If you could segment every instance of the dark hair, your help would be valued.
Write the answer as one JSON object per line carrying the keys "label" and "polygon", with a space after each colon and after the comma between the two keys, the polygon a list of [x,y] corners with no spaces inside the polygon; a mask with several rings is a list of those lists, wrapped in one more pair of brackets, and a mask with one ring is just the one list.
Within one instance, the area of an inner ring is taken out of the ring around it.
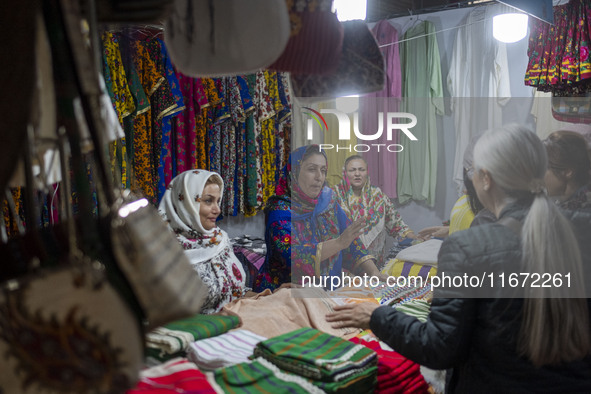
{"label": "dark hair", "polygon": [[576,132],[561,130],[552,133],[543,141],[548,155],[548,168],[555,172],[558,177],[562,175],[557,171],[566,170],[573,170],[573,181],[582,184],[589,182],[591,178],[591,165],[590,152],[586,141],[584,137]]}
{"label": "dark hair", "polygon": [[471,179],[468,174],[468,171],[465,167],[463,170],[463,179],[464,185],[466,189],[468,200],[471,210],[474,215],[478,214],[484,207],[479,200],[473,183]]}
{"label": "dark hair", "polygon": [[349,162],[353,160],[362,160],[367,166],[367,161],[360,155],[354,155],[347,157],[344,163],[345,170]]}

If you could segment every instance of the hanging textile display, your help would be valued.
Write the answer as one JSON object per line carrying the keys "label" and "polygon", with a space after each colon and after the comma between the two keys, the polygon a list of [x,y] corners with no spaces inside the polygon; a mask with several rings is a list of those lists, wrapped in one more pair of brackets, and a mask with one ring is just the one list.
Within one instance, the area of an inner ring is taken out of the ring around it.
{"label": "hanging textile display", "polygon": [[[371,114],[362,116],[361,120],[364,130],[369,134],[378,130],[378,120],[375,115],[379,113],[398,112],[401,94],[401,69],[399,51],[398,38],[398,31],[386,20],[382,20],[373,27],[372,32],[381,48],[385,63],[386,79],[384,87],[381,91],[367,94],[360,99],[360,114]],[[367,161],[368,171],[372,176],[374,182],[389,198],[397,198],[396,186],[397,178],[397,153],[393,152],[379,154],[364,153],[363,157]],[[375,143],[398,144],[398,135],[394,133],[391,141],[387,141],[387,135],[383,134]]]}
{"label": "hanging textile display", "polygon": [[569,96],[591,92],[591,60],[589,53],[591,42],[591,6],[587,0],[572,0],[566,4],[553,7],[554,26],[531,17],[528,53],[529,60],[525,76],[525,84],[543,91],[552,91],[554,95]]}
{"label": "hanging textile display", "polygon": [[166,188],[173,178],[173,158],[174,148],[172,136],[172,126],[173,118],[180,116],[180,113],[185,110],[184,99],[180,88],[180,84],[163,41],[159,39],[156,39],[160,48],[165,71],[166,81],[170,87],[170,90],[173,96],[176,107],[162,116],[162,144],[159,164],[158,169],[158,183],[157,190],[158,202],[162,197]]}
{"label": "hanging textile display", "polygon": [[286,73],[262,70],[255,74],[214,78],[195,78],[179,72],[172,62],[159,30],[125,28],[122,32],[107,32],[103,34],[104,72],[107,76],[107,88],[120,122],[124,128],[126,138],[112,143],[112,169],[121,188],[128,188],[155,204],[159,201],[171,179],[177,174],[195,167],[219,172],[225,181],[224,199],[222,199],[222,214],[228,216],[256,214],[273,193],[278,178],[277,169],[283,167],[287,160],[291,130],[291,97]]}
{"label": "hanging textile display", "polygon": [[443,92],[441,76],[441,63],[435,30],[434,23],[426,21],[409,29],[404,35],[400,53],[403,75],[402,95],[405,99],[402,104],[402,111],[414,114],[419,122],[412,130],[418,141],[412,141],[405,135],[400,135],[400,144],[405,147],[397,156],[398,172],[397,185],[399,202],[404,203],[411,199],[418,201],[424,201],[432,207],[435,201],[435,191],[437,171],[437,138],[436,116],[444,113],[442,96]]}
{"label": "hanging textile display", "polygon": [[498,5],[484,7],[477,7],[463,20],[456,34],[447,82],[448,89],[451,97],[451,104],[456,132],[456,143],[453,173],[453,178],[456,183],[458,191],[458,196],[462,194],[463,184],[463,154],[471,138],[488,130],[502,125],[502,108],[509,100],[511,93],[509,77],[506,45],[492,37],[492,18],[504,9]]}

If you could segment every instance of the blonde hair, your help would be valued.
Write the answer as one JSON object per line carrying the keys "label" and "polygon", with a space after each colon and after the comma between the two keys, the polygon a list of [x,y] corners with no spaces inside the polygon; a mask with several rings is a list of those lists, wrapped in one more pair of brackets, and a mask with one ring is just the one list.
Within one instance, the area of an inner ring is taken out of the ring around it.
{"label": "blonde hair", "polygon": [[[513,124],[485,133],[478,141],[474,150],[475,166],[477,170],[486,169],[499,187],[505,192],[510,201],[533,199],[521,231],[522,249],[522,272],[534,273],[565,274],[570,273],[573,278],[583,278],[582,261],[578,243],[570,223],[561,213],[558,208],[547,196],[543,189],[543,181],[547,165],[546,150],[541,140],[532,132],[521,126]],[[589,314],[584,285],[581,280],[577,280],[577,288],[555,287],[543,288],[540,293],[531,294],[524,301],[522,321],[517,344],[519,353],[525,356],[536,366],[552,365],[581,359],[590,353],[591,343],[589,324]]]}
{"label": "blonde hair", "polygon": [[218,185],[220,187],[220,191],[223,187],[223,182],[221,178],[218,174],[212,174],[206,181],[204,187],[209,185],[212,184]]}

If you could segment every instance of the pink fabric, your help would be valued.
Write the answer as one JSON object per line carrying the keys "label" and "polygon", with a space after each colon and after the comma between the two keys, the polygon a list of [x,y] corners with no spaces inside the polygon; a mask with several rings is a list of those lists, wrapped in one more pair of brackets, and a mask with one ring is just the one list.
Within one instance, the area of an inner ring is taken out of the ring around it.
{"label": "pink fabric", "polygon": [[[175,145],[176,167],[176,175],[191,169],[197,168],[196,127],[195,117],[199,114],[203,106],[208,104],[204,88],[199,79],[187,76],[177,71],[176,75],[179,81],[180,88],[183,95],[185,109],[181,114],[177,116],[173,122],[176,141]],[[167,186],[171,182],[167,178],[166,182]]]}
{"label": "pink fabric", "polygon": [[[378,129],[378,112],[383,112],[385,117],[387,112],[398,112],[401,95],[401,70],[398,44],[388,45],[398,41],[398,31],[386,20],[382,20],[375,25],[372,31],[379,45],[387,45],[380,48],[386,64],[386,82],[383,90],[363,96],[360,100],[360,114],[368,114],[361,117],[361,131],[365,134],[374,134]],[[397,162],[396,153],[382,150],[378,153],[371,150],[363,155],[368,164],[368,171],[376,185],[389,197],[393,198],[397,197]],[[377,140],[370,142],[374,144],[384,144],[389,145],[398,143],[398,132],[393,133],[393,140],[387,141],[386,122],[384,118],[384,128],[382,136]]]}

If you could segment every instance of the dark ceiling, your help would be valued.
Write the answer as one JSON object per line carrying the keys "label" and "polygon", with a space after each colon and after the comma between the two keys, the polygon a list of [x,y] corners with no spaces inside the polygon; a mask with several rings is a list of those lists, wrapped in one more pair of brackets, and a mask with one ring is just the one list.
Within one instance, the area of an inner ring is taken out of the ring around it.
{"label": "dark ceiling", "polygon": [[398,17],[441,11],[450,9],[475,6],[492,0],[468,1],[438,0],[367,0],[367,13],[366,22],[375,22],[384,19],[390,19]]}

